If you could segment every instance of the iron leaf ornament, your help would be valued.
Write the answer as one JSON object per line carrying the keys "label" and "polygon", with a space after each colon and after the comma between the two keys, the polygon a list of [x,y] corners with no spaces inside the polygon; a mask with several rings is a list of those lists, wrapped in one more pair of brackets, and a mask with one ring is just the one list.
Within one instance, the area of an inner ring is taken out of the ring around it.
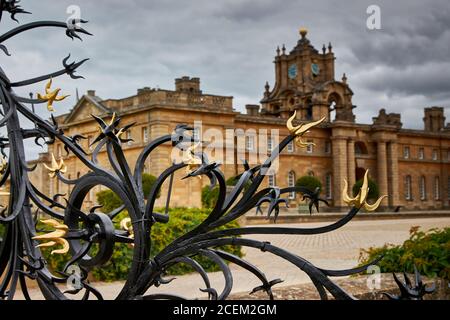
{"label": "iron leaf ornament", "polygon": [[[312,128],[321,124],[325,119],[294,126],[295,113],[287,122],[288,134],[261,165],[252,167],[246,162],[235,186],[227,194],[225,177],[217,163],[208,160],[200,143],[193,138],[193,128],[182,124],[177,126],[172,134],[157,138],[144,147],[132,169],[121,145],[129,140],[122,135],[134,124],[120,125],[120,116],[116,114],[108,115],[109,121],[97,116],[93,116],[99,127],[99,134],[92,143],[93,150],[89,155],[79,144],[82,135],[66,136],[53,116],[48,120],[41,118],[31,106],[45,103],[50,111],[54,109],[53,104],[64,99],[60,89],[52,89],[52,83],[56,78],[66,75],[73,79],[83,78],[75,74],[87,59],[69,63],[70,55],[63,59],[63,69],[24,80],[11,79],[0,67],[0,127],[7,128],[8,136],[0,138],[0,149],[4,157],[0,162],[0,187],[10,187],[0,195],[10,197],[7,207],[3,207],[0,222],[5,230],[0,242],[0,299],[13,299],[19,286],[26,299],[31,299],[24,276],[36,281],[45,299],[61,300],[72,299],[82,291],[81,299],[103,299],[102,293],[87,281],[89,272],[110,262],[117,244],[132,247],[132,259],[126,280],[117,292],[116,299],[187,299],[173,294],[147,294],[149,287],[162,286],[176,280],[164,278],[167,268],[182,263],[190,265],[203,279],[202,291],[208,294],[209,299],[227,299],[233,287],[233,275],[228,263],[239,265],[262,283],[250,292],[264,291],[273,300],[272,288],[282,279],[268,280],[262,271],[245,259],[216,249],[225,245],[254,248],[289,261],[309,276],[323,299],[327,299],[327,292],[337,299],[354,299],[351,295],[330,280],[330,276],[346,276],[365,271],[368,266],[345,270],[324,270],[299,256],[267,242],[246,238],[246,235],[270,234],[311,235],[331,232],[347,224],[362,207],[370,211],[379,205],[380,200],[370,206],[366,201],[367,190],[366,181],[357,197],[351,198],[345,195],[344,199],[352,207],[344,217],[326,226],[309,228],[265,226],[217,229],[237,219],[264,202],[269,202],[269,215],[278,216],[280,204],[288,205],[283,196],[293,192],[301,194],[318,211],[320,202],[328,203],[321,199],[319,191],[297,186],[284,188],[262,187],[267,171],[283,149],[293,141],[303,147],[310,145],[301,139]],[[185,170],[187,179],[203,176],[220,189],[217,202],[205,220],[189,232],[174,240],[157,254],[151,255],[152,229],[155,224],[169,222],[170,213],[162,214],[154,212],[157,195],[163,184],[181,170]],[[29,176],[31,169],[27,167],[24,144],[27,139],[51,145],[58,141],[67,153],[81,161],[88,173],[72,179],[65,177],[68,168],[61,157],[58,161],[52,153],[51,165],[46,167],[50,176],[69,188],[67,194],[47,195],[34,185]],[[158,176],[150,193],[144,197],[142,178],[145,164],[154,150],[166,144],[186,152],[182,162],[172,164]],[[72,39],[91,34],[85,29],[73,26],[87,23],[80,19],[69,26],[66,22],[38,21],[18,26],[0,36],[0,50],[9,55],[5,43],[10,39],[30,30],[45,28],[61,29]],[[91,190],[99,186],[111,189],[124,204],[113,211],[107,212],[98,206],[86,209],[86,200]],[[225,287],[220,290],[212,287],[207,273],[193,257],[205,257],[219,267],[225,279]],[[45,262],[42,247],[52,247],[52,254],[66,254],[69,260],[62,270],[50,270]],[[16,0],[0,0],[0,22],[6,12],[16,21],[16,15],[27,13]],[[45,91],[35,99],[18,96],[13,89],[46,82]],[[69,269],[75,266],[81,269],[80,288],[63,291],[60,286],[70,280]],[[20,118],[25,118],[34,124],[34,129],[22,129]],[[102,150],[106,151],[108,162],[104,167],[98,160],[98,155]],[[43,224],[52,227],[54,231],[40,231],[36,229],[41,216]],[[126,211],[127,216],[118,215]]]}

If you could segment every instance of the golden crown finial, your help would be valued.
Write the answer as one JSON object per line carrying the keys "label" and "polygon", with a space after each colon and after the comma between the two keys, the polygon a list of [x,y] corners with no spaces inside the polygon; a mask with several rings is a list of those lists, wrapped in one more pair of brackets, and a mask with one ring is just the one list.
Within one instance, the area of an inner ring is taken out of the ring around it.
{"label": "golden crown finial", "polygon": [[301,38],[305,38],[308,32],[308,29],[304,27],[301,27],[299,30],[299,34],[303,37]]}
{"label": "golden crown finial", "polygon": [[342,198],[345,203],[351,206],[354,206],[358,208],[364,208],[368,212],[372,212],[376,210],[380,205],[382,200],[388,196],[383,195],[372,204],[367,204],[367,199],[369,191],[368,174],[369,170],[366,170],[363,181],[362,185],[359,192],[356,197],[352,198],[348,196],[348,183],[346,179],[344,179],[344,187],[342,193]]}

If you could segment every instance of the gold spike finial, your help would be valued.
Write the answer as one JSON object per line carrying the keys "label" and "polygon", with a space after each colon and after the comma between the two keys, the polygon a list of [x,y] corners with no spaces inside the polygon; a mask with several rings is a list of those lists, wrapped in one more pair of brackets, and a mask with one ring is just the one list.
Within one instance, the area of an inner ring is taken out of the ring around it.
{"label": "gold spike finial", "polygon": [[52,152],[52,156],[51,167],[50,167],[45,164],[44,163],[44,167],[48,170],[49,170],[49,176],[52,178],[54,178],[58,172],[62,173],[66,173],[67,171],[67,167],[64,162],[62,158],[61,158],[59,163],[57,162],[55,157],[53,153]]}
{"label": "gold spike finial", "polygon": [[126,217],[120,221],[120,225],[121,229],[127,231],[129,235],[128,238],[133,239],[134,239],[134,233],[132,225],[132,221],[130,217]]}
{"label": "gold spike finial", "polygon": [[348,196],[348,183],[346,179],[344,179],[344,187],[342,193],[342,198],[345,203],[351,206],[354,206],[358,208],[364,208],[368,212],[372,212],[376,210],[380,205],[382,200],[388,196],[383,195],[372,204],[367,203],[367,199],[369,191],[368,180],[368,170],[366,170],[364,177],[362,186],[361,186],[360,190],[356,196],[352,198],[352,197]]}
{"label": "gold spike finial", "polygon": [[45,94],[41,95],[43,94],[37,93],[37,95],[38,99],[42,100],[47,101],[47,107],[48,111],[52,112],[54,111],[53,104],[56,101],[61,101],[68,97],[69,97],[69,95],[59,96],[58,95],[61,90],[60,88],[56,88],[56,89],[52,91],[51,88],[52,82],[52,78],[50,78],[45,88]]}
{"label": "gold spike finial", "polygon": [[[194,150],[202,143],[198,142],[198,143],[191,146],[184,152],[183,157],[183,162],[187,165],[186,170],[186,174],[189,174],[194,170],[199,167],[202,163],[201,159],[195,156]],[[201,175],[197,176],[201,179]]]}
{"label": "gold spike finial", "polygon": [[291,135],[293,135],[297,137],[295,139],[297,146],[304,148],[310,145],[314,145],[314,143],[309,142],[305,142],[300,138],[306,133],[312,128],[318,125],[324,121],[325,121],[326,117],[324,117],[321,119],[317,121],[298,125],[299,126],[295,126],[294,127],[293,122],[296,117],[296,111],[294,111],[294,114],[287,120],[287,124],[286,125]]}
{"label": "gold spike finial", "polygon": [[36,246],[36,248],[41,247],[50,247],[54,246],[58,244],[62,245],[61,249],[51,251],[51,254],[64,254],[68,252],[70,247],[68,241],[64,238],[68,231],[68,226],[57,221],[53,219],[49,219],[45,220],[41,220],[42,223],[55,228],[55,230],[51,232],[41,235],[35,236],[31,239],[41,241],[47,241]]}

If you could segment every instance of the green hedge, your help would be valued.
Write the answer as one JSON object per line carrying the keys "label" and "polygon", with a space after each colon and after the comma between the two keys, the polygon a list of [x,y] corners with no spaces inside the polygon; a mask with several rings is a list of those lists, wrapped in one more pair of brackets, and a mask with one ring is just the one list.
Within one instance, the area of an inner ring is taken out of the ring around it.
{"label": "green hedge", "polygon": [[[211,210],[198,209],[174,208],[169,211],[170,218],[168,224],[156,223],[152,229],[152,240],[151,255],[153,256],[159,252],[175,239],[181,236],[193,228],[206,218]],[[132,246],[127,244],[116,244],[112,258],[106,265],[92,269],[92,275],[95,280],[105,281],[125,280],[132,262]],[[49,267],[53,270],[62,270],[69,257],[62,255],[50,255],[51,249],[43,249],[44,255],[47,260]],[[178,275],[188,273],[193,271],[189,266],[182,264],[178,264],[168,269],[168,274],[173,275]],[[207,259],[202,258],[194,258],[208,271],[218,271],[217,266]],[[227,246],[220,249],[234,254],[238,256],[242,256],[241,248],[236,246]],[[119,228],[120,221],[127,216],[127,212],[123,212],[116,217],[115,222],[116,228]],[[239,227],[238,222],[232,222],[219,229]],[[94,253],[96,248],[91,249]]]}
{"label": "green hedge", "polygon": [[429,277],[439,277],[450,281],[450,228],[438,229],[433,229],[425,233],[419,230],[419,227],[413,227],[410,231],[410,238],[401,245],[387,245],[375,248],[373,247],[366,250],[361,250],[360,257],[360,261],[361,265],[368,263],[380,256],[385,255],[378,265],[382,272],[401,272],[405,271],[411,273],[414,271],[413,266],[415,265],[420,273]]}

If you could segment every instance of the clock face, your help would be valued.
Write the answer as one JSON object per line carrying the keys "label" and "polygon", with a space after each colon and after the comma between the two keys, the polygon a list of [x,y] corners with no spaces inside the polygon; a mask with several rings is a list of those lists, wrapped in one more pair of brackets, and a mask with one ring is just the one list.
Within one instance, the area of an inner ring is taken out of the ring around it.
{"label": "clock face", "polygon": [[320,72],[320,68],[318,64],[313,63],[311,66],[311,70],[313,75],[316,76],[318,76]]}
{"label": "clock face", "polygon": [[292,64],[291,66],[290,64],[288,71],[288,75],[290,79],[295,79],[297,76],[297,66],[296,64]]}

